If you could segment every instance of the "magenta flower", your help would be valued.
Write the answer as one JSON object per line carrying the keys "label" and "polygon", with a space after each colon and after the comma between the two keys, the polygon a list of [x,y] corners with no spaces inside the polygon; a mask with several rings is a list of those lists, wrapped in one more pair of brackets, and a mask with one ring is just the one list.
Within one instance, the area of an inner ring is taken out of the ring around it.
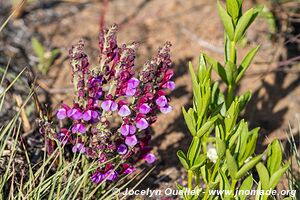
{"label": "magenta flower", "polygon": [[116,180],[118,176],[118,173],[112,169],[110,169],[110,170],[106,172],[104,176],[107,177],[107,180],[112,181]]}
{"label": "magenta flower", "polygon": [[136,92],[136,88],[131,88],[127,87],[126,90],[125,94],[128,96],[134,96]]}
{"label": "magenta flower", "polygon": [[122,117],[125,117],[130,115],[131,113],[131,112],[128,106],[126,105],[122,105],[119,110],[118,114]]}
{"label": "magenta flower", "polygon": [[123,167],[122,165],[124,171],[122,172],[125,174],[130,174],[136,170],[136,168],[126,163],[124,165],[123,163]]}
{"label": "magenta flower", "polygon": [[74,120],[80,120],[82,118],[82,114],[81,110],[77,108],[74,108],[67,111],[67,116],[73,119]]}
{"label": "magenta flower", "polygon": [[137,88],[140,82],[137,78],[131,78],[128,82],[128,83],[127,87],[132,88]]}
{"label": "magenta flower", "polygon": [[56,115],[59,120],[62,120],[66,118],[67,116],[67,109],[63,107],[63,108],[58,109],[57,114]]}
{"label": "magenta flower", "polygon": [[118,147],[117,152],[122,155],[125,154],[126,154],[127,150],[127,146],[123,144],[122,144]]}
{"label": "magenta flower", "polygon": [[166,105],[168,106],[162,107],[159,108],[162,113],[166,114],[172,111],[172,107],[170,105]]}
{"label": "magenta flower", "polygon": [[[135,43],[130,44],[118,45],[116,35],[117,27],[113,25],[110,29],[106,29],[102,31],[99,37],[99,63],[96,68],[92,69],[88,59],[88,55],[84,51],[84,42],[81,41],[70,49],[69,53],[72,69],[72,82],[74,86],[74,92],[73,105],[69,107],[63,103],[56,113],[57,120],[68,119],[68,126],[57,131],[56,127],[52,127],[53,123],[46,122],[45,120],[40,123],[40,132],[47,137],[47,149],[54,148],[55,143],[52,138],[55,138],[63,144],[71,144],[73,153],[79,152],[87,157],[89,161],[97,161],[100,163],[111,161],[100,167],[92,174],[92,181],[97,184],[105,180],[112,181],[116,180],[121,175],[132,173],[135,169],[135,165],[140,159],[144,159],[149,163],[155,163],[155,156],[149,153],[149,146],[151,138],[150,131],[147,131],[150,125],[154,123],[158,116],[158,112],[167,113],[172,110],[167,95],[167,90],[173,90],[176,84],[170,80],[174,73],[171,69],[170,49],[171,44],[167,42],[163,47],[159,48],[157,55],[152,59],[144,64],[142,70],[137,74],[135,70],[135,61],[138,45]],[[113,160],[114,156],[121,156],[123,164],[119,164],[120,160]]]}
{"label": "magenta flower", "polygon": [[83,153],[85,153],[85,148],[83,144],[78,142],[78,143],[73,146],[72,151],[74,153],[78,152]]}
{"label": "magenta flower", "polygon": [[164,87],[170,90],[174,90],[176,86],[175,82],[173,81],[168,81],[168,82],[164,84]]}
{"label": "magenta flower", "polygon": [[155,102],[156,102],[156,105],[160,106],[158,107],[163,107],[167,105],[167,98],[164,96],[159,96],[161,97],[157,98]]}
{"label": "magenta flower", "polygon": [[106,100],[102,102],[101,107],[103,110],[108,111],[113,111],[117,110],[118,106],[118,104],[111,100]]}
{"label": "magenta flower", "polygon": [[144,159],[148,164],[152,164],[153,163],[156,161],[156,156],[154,154],[150,153],[149,153],[145,155]]}
{"label": "magenta flower", "polygon": [[137,120],[136,123],[136,127],[141,130],[147,129],[149,125],[149,124],[145,118],[141,118]]}
{"label": "magenta flower", "polygon": [[127,85],[126,92],[124,93],[128,96],[134,96],[136,92],[136,88],[137,88],[140,82],[139,80],[133,77],[134,78],[129,79]]}
{"label": "magenta flower", "polygon": [[135,133],[136,131],[136,127],[132,125],[125,124],[121,126],[120,131],[123,136],[127,136],[129,134],[131,135]]}
{"label": "magenta flower", "polygon": [[86,129],[84,125],[80,123],[76,124],[72,127],[72,133],[82,133],[82,134],[86,132]]}
{"label": "magenta flower", "polygon": [[151,107],[146,103],[142,103],[144,104],[140,105],[139,110],[139,112],[143,114],[147,114],[151,111]]}
{"label": "magenta flower", "polygon": [[82,118],[84,121],[88,121],[92,119],[96,119],[98,117],[98,113],[96,111],[92,110],[88,110],[84,112],[82,116]]}
{"label": "magenta flower", "polygon": [[96,183],[97,184],[98,184],[104,180],[104,178],[103,174],[98,171],[96,171],[92,176],[92,182]]}
{"label": "magenta flower", "polygon": [[125,140],[125,142],[128,146],[132,147],[136,145],[137,143],[137,139],[135,135],[130,135],[132,136],[127,136]]}

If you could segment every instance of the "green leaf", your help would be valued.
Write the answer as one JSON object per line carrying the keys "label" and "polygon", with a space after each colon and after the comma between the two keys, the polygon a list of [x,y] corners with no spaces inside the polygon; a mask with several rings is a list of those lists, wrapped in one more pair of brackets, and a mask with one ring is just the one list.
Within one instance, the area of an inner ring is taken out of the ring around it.
{"label": "green leaf", "polygon": [[235,179],[236,174],[238,170],[238,168],[237,163],[235,159],[231,154],[229,150],[227,148],[226,153],[226,161],[229,172],[232,179]]}
{"label": "green leaf", "polygon": [[243,14],[239,20],[236,27],[236,31],[234,37],[234,41],[238,41],[242,38],[246,31],[249,26],[250,26],[252,17],[254,16],[254,9],[252,8],[250,9]]}
{"label": "green leaf", "polygon": [[238,82],[244,74],[250,65],[253,59],[257,53],[260,47],[260,45],[250,50],[242,61],[238,69],[238,74],[236,80],[236,82]]}
{"label": "green leaf", "polygon": [[227,61],[225,65],[225,69],[227,80],[229,85],[234,85],[236,82],[237,72],[237,68],[235,64],[230,61],[228,61],[228,63]]}
{"label": "green leaf", "polygon": [[272,175],[271,174],[270,183],[270,188],[273,189],[275,188],[288,168],[289,168],[289,163],[287,163],[282,167],[284,168],[282,168],[277,171]]}
{"label": "green leaf", "polygon": [[218,0],[217,5],[219,14],[224,27],[228,36],[231,41],[233,41],[234,37],[234,28],[233,23],[231,18],[228,14],[226,10],[224,9],[219,0]]}
{"label": "green leaf", "polygon": [[212,67],[217,73],[224,82],[228,84],[228,83],[225,70],[223,66],[216,60],[214,58],[207,56],[209,55],[204,54],[205,59]]}
{"label": "green leaf", "polygon": [[200,83],[204,83],[204,82],[206,75],[206,64],[205,59],[203,54],[201,53],[199,57],[199,61],[198,72],[198,79]]}
{"label": "green leaf", "polygon": [[178,183],[176,181],[175,185],[176,183],[176,187],[180,190],[183,190],[184,187]]}
{"label": "green leaf", "polygon": [[242,111],[244,110],[246,106],[249,102],[251,99],[252,95],[253,94],[249,91],[245,93],[239,97],[238,96],[238,101],[240,102],[239,106],[239,110]]}
{"label": "green leaf", "polygon": [[189,170],[189,168],[190,168],[188,163],[189,163],[188,159],[187,158],[182,150],[178,150],[180,151],[177,151],[177,155],[183,167],[187,170]]}
{"label": "green leaf", "polygon": [[208,183],[210,179],[210,175],[211,175],[206,165],[205,165],[200,168],[200,169],[203,180],[206,184]]}
{"label": "green leaf", "polygon": [[264,163],[259,162],[256,166],[257,171],[259,175],[261,184],[263,190],[267,190],[271,188],[269,188],[270,183],[270,179],[268,170],[267,169],[263,164]]}
{"label": "green leaf", "polygon": [[269,143],[268,150],[268,159],[267,166],[269,170],[271,176],[280,168],[282,160],[282,152],[281,147],[279,143],[278,139],[275,139],[270,145]]}
{"label": "green leaf", "polygon": [[237,118],[239,113],[239,103],[238,101],[234,101],[229,108],[226,114],[226,116],[224,120],[226,131],[226,135],[228,136],[229,134],[233,129],[236,123]]}
{"label": "green leaf", "polygon": [[252,159],[247,163],[242,166],[236,174],[235,178],[238,179],[242,178],[245,174],[249,171],[262,159],[263,155],[264,154],[261,154],[257,156]]}
{"label": "green leaf", "polygon": [[217,154],[220,159],[224,156],[226,149],[226,145],[224,141],[218,137],[216,137],[216,146]]}
{"label": "green leaf", "polygon": [[[219,175],[221,175],[220,186],[220,190],[224,191],[225,190],[230,190],[230,186],[229,181],[227,177],[222,170],[221,168],[219,171]],[[227,196],[225,196],[225,198],[231,196],[227,194]]]}
{"label": "green leaf", "polygon": [[198,169],[196,168],[202,167],[205,163],[206,159],[206,155],[202,154],[200,156],[199,154],[196,158],[194,163],[190,169],[193,170]]}
{"label": "green leaf", "polygon": [[247,147],[244,153],[242,161],[243,162],[255,152],[256,144],[258,136],[259,127],[256,128],[252,130],[248,133],[249,135],[248,141],[247,143]]}
{"label": "green leaf", "polygon": [[190,166],[193,166],[195,158],[199,155],[200,155],[201,149],[201,142],[199,138],[197,137],[193,137],[193,140],[189,148],[187,156],[189,161],[190,161]]}
{"label": "green leaf", "polygon": [[182,107],[182,111],[185,121],[190,132],[194,137],[196,134],[197,134],[195,129],[195,125],[196,126],[193,122],[192,116],[189,115],[184,108],[185,107]]}
{"label": "green leaf", "polygon": [[44,58],[45,52],[43,45],[34,37],[32,37],[31,42],[32,42],[32,46],[35,53],[38,57],[40,59],[40,63]]}
{"label": "green leaf", "polygon": [[236,23],[239,17],[240,11],[239,2],[238,4],[237,0],[226,0],[226,7],[227,11],[232,18],[235,23]]}
{"label": "green leaf", "polygon": [[212,118],[205,123],[197,132],[197,137],[201,138],[204,134],[205,134],[214,126],[214,122],[218,119],[218,116],[216,116]]}
{"label": "green leaf", "polygon": [[[250,191],[252,189],[253,183],[253,178],[251,173],[242,183],[240,187],[239,186],[239,191]],[[246,200],[247,196],[248,195],[243,194],[239,194],[239,200]]]}

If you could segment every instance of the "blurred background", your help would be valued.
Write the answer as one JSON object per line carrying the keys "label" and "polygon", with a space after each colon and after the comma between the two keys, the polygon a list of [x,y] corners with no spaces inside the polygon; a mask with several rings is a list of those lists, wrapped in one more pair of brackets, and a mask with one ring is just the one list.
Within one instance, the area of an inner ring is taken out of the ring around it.
{"label": "blurred background", "polygon": [[[149,59],[156,54],[157,49],[166,41],[171,41],[173,65],[175,73],[174,80],[178,86],[171,94],[174,111],[166,117],[161,115],[153,127],[154,134],[152,144],[159,159],[158,165],[155,170],[144,183],[147,187],[162,189],[168,187],[175,188],[174,182],[182,179],[185,175],[181,170],[176,154],[179,146],[186,150],[191,139],[181,113],[181,106],[190,106],[192,96],[191,91],[191,82],[187,66],[190,60],[196,65],[200,52],[204,52],[222,61],[223,57],[223,27],[218,16],[215,0],[77,0],[27,0],[19,7],[21,0],[0,0],[0,22],[3,23],[15,8],[15,14],[0,34],[0,70],[1,78],[8,64],[8,75],[0,89],[0,93],[24,67],[28,67],[36,76],[39,87],[37,91],[41,102],[54,110],[62,100],[67,103],[72,101],[71,69],[68,59],[68,49],[80,39],[84,39],[86,43],[86,50],[89,55],[90,62],[96,65],[98,58],[98,36],[100,28],[115,23],[119,25],[118,43],[129,43],[136,41],[140,43],[137,61],[137,71]],[[258,152],[266,146],[271,138],[278,137],[285,144],[286,136],[285,132],[291,123],[292,131],[297,130],[297,120],[300,108],[300,2],[296,0],[245,0],[244,9],[254,6],[265,5],[263,12],[248,31],[246,36],[238,46],[239,50],[238,58],[242,58],[249,49],[261,43],[261,48],[253,64],[247,72],[238,89],[239,93],[251,90],[254,96],[244,114],[245,118],[249,120],[251,127],[261,126]],[[32,147],[43,147],[42,139],[37,132],[36,113],[33,100],[27,106],[22,114],[24,137]],[[0,113],[0,125],[4,124],[11,116],[12,111],[16,109],[13,102],[20,104],[22,97],[28,94],[26,79],[22,77],[9,93],[3,104],[5,112]]]}

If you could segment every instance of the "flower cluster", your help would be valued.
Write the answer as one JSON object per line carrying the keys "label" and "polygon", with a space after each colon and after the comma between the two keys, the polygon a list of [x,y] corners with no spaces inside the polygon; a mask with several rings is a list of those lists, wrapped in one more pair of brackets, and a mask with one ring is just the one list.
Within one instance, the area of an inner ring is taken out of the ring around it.
{"label": "flower cluster", "polygon": [[167,95],[167,90],[173,90],[176,84],[170,80],[174,73],[171,68],[170,49],[171,44],[168,41],[163,47],[159,49],[156,57],[145,64],[139,75],[135,76],[135,62],[136,52],[138,45],[134,43],[130,45],[126,45],[118,46],[116,37],[117,28],[115,25],[101,32],[99,39],[99,45],[100,53],[98,66],[92,67],[88,60],[88,56],[83,52],[84,44],[82,40],[69,51],[70,55],[72,70],[72,79],[75,93],[72,107],[62,103],[56,114],[58,120],[63,120],[66,127],[61,128],[59,132],[54,136],[57,140],[66,145],[72,144],[72,151],[86,155],[91,160],[97,160],[102,163],[115,158],[103,167],[96,170],[92,176],[93,183],[99,183],[105,180],[111,181],[115,180],[123,174],[129,174],[135,170],[134,164],[140,160],[144,160],[150,164],[154,163],[156,159],[155,155],[151,153],[151,148],[149,144],[151,137],[149,130],[149,126],[155,122],[159,112],[166,114],[172,110]]}

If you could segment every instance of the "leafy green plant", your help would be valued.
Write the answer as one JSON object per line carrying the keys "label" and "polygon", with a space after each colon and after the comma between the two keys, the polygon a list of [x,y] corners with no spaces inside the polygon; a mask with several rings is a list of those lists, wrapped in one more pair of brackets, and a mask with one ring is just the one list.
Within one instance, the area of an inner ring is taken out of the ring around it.
{"label": "leafy green plant", "polygon": [[[189,67],[193,88],[193,106],[186,111],[185,108],[182,108],[183,115],[193,139],[186,154],[181,149],[176,153],[182,165],[186,170],[188,175],[188,189],[178,184],[178,188],[183,191],[200,190],[197,194],[185,193],[184,199],[246,199],[247,195],[244,191],[252,190],[254,181],[252,171],[256,167],[259,174],[259,178],[258,189],[265,191],[270,189],[274,189],[287,169],[290,164],[285,164],[282,168],[282,152],[278,140],[274,140],[268,147],[268,150],[261,154],[255,155],[256,144],[258,136],[259,128],[249,129],[248,124],[244,119],[239,119],[240,114],[244,109],[251,97],[251,92],[247,92],[239,96],[235,92],[236,86],[250,65],[254,57],[259,50],[259,46],[250,50],[240,63],[237,63],[237,54],[236,45],[243,37],[249,27],[263,8],[251,8],[242,14],[242,0],[226,0],[226,9],[222,6],[220,2],[217,3],[218,11],[225,29],[225,46],[224,65],[205,54],[201,54],[197,71],[196,73],[190,63]],[[219,87],[219,82],[211,80],[211,74],[212,68],[218,74],[226,86],[227,93],[223,94]],[[262,195],[258,193],[256,199],[268,199],[269,195],[266,192]],[[263,156],[268,156],[267,166],[264,165],[262,160]],[[223,193],[211,193],[212,190],[226,191]],[[201,179],[205,185],[203,189]]]}
{"label": "leafy green plant", "polygon": [[60,53],[60,51],[59,49],[55,49],[48,51],[43,47],[42,43],[37,40],[37,39],[33,37],[31,43],[32,41],[32,45],[34,52],[38,58],[39,62],[37,68],[43,75],[47,74],[51,65],[52,65],[55,60]]}

